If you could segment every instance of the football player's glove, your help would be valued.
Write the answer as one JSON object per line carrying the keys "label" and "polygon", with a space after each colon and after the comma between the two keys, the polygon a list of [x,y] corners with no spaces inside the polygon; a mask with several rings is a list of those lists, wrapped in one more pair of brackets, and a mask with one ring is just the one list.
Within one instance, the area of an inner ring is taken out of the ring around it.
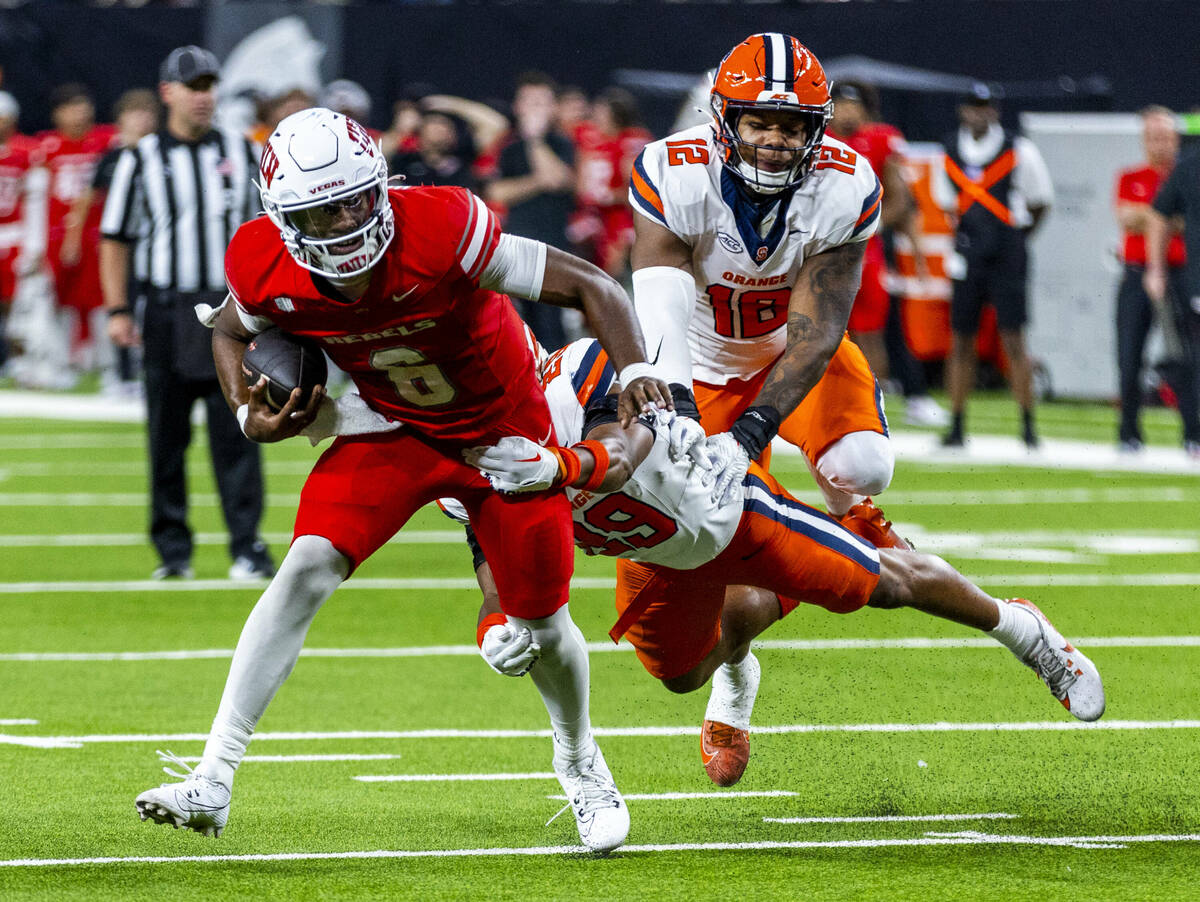
{"label": "football player's glove", "polygon": [[541,446],[526,438],[517,436],[505,436],[494,445],[464,449],[462,453],[466,461],[480,470],[495,490],[504,493],[522,493],[544,491],[555,485],[561,466],[560,458],[550,449]]}
{"label": "football player's glove", "polygon": [[709,458],[705,451],[705,433],[700,424],[694,419],[671,412],[665,412],[670,415],[669,424],[669,455],[672,461],[679,461],[688,456],[702,469],[707,470],[711,468]]}
{"label": "football player's glove", "polygon": [[708,437],[706,444],[706,452],[710,459],[713,485],[712,498],[717,505],[722,507],[740,498],[742,485],[751,461],[746,450],[729,432]]}
{"label": "football player's glove", "polygon": [[481,655],[487,664],[499,674],[514,677],[524,676],[529,671],[540,655],[540,648],[533,639],[531,631],[524,627],[517,629],[510,623],[492,625],[484,635],[480,648]]}

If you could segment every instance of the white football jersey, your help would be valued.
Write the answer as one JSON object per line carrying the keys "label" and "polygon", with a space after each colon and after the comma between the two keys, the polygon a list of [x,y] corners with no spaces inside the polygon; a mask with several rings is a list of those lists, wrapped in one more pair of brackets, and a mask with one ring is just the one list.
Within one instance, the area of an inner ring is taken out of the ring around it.
{"label": "white football jersey", "polygon": [[[572,507],[576,544],[590,554],[602,554],[681,569],[692,569],[713,559],[729,544],[737,528],[744,508],[740,503],[718,507],[711,499],[712,486],[702,484],[701,472],[689,458],[674,463],[669,457],[669,431],[667,425],[655,423],[655,445],[625,485],[617,493],[601,494],[566,488]],[[543,367],[543,384],[559,444],[567,447],[583,439],[584,407],[593,398],[607,395],[615,376],[607,356],[595,339],[581,339],[550,355]]]}
{"label": "white football jersey", "polygon": [[790,195],[786,191],[764,214],[739,191],[735,177],[725,169],[710,125],[699,125],[647,145],[634,164],[629,197],[634,210],[669,229],[690,246],[698,298],[687,330],[695,380],[720,386],[732,379],[746,379],[774,363],[785,349],[788,301],[799,270],[806,259],[836,246],[868,239],[877,228],[882,190],[868,160],[844,144],[826,135],[816,167]]}

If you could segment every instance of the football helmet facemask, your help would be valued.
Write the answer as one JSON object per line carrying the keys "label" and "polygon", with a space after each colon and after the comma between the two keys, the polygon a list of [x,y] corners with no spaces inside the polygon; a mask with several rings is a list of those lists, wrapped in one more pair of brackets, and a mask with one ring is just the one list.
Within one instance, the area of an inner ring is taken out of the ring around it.
{"label": "football helmet facemask", "polygon": [[394,236],[394,218],[387,191],[387,165],[382,153],[359,122],[328,109],[312,108],[292,114],[281,121],[266,143],[261,159],[259,188],[264,210],[278,228],[287,251],[300,266],[332,280],[343,281],[368,271],[384,254]]}
{"label": "football helmet facemask", "polygon": [[[774,194],[797,186],[814,168],[833,107],[824,71],[815,56],[794,37],[778,33],[763,33],[751,36],[731,50],[717,69],[710,95],[716,144],[723,149],[722,163],[750,189],[760,194]],[[778,172],[758,165],[760,154],[778,155],[781,149],[778,145],[756,144],[743,140],[738,131],[738,118],[749,111],[797,113],[805,125],[802,143],[788,145],[792,158],[790,165]]]}

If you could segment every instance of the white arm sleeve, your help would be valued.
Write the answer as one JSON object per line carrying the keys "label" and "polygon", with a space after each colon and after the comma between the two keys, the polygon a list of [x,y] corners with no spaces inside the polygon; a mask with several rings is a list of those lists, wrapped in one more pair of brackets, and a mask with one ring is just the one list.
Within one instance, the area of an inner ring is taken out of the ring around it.
{"label": "white arm sleeve", "polygon": [[482,288],[535,301],[539,299],[546,267],[547,248],[543,242],[505,233],[500,237],[488,265],[480,275],[479,282]]}
{"label": "white arm sleeve", "polygon": [[666,266],[655,266],[636,270],[632,276],[634,306],[643,331],[648,357],[666,382],[682,384],[690,389],[692,384],[692,370],[687,333],[696,298],[696,287],[694,277],[682,269]]}
{"label": "white arm sleeve", "polygon": [[49,171],[42,167],[37,167],[28,173],[25,183],[25,204],[22,216],[22,225],[25,232],[21,254],[21,262],[17,264],[18,271],[24,271],[41,263],[47,251],[47,232]]}

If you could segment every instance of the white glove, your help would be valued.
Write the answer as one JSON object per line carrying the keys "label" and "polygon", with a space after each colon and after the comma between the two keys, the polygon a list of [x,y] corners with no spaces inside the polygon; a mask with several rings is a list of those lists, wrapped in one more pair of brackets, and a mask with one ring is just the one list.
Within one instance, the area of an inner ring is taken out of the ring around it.
{"label": "white glove", "polygon": [[741,497],[742,484],[748,470],[750,462],[748,454],[744,448],[729,432],[708,437],[706,444],[706,451],[710,459],[713,484],[712,500],[722,507]]}
{"label": "white glove", "polygon": [[668,411],[669,418],[669,456],[672,461],[678,462],[686,456],[691,458],[695,464],[703,470],[711,469],[710,457],[705,453],[706,437],[703,429],[697,421],[691,418],[680,416],[672,411]]}
{"label": "white glove", "polygon": [[462,453],[466,461],[480,470],[495,490],[504,493],[521,493],[542,491],[551,488],[559,471],[559,459],[553,452],[524,437],[514,436],[504,436],[494,445],[463,449]]}
{"label": "white glove", "polygon": [[489,666],[499,674],[515,677],[523,676],[529,671],[540,655],[540,648],[533,640],[531,632],[528,628],[515,629],[511,623],[492,625],[485,633],[480,649],[480,653]]}

